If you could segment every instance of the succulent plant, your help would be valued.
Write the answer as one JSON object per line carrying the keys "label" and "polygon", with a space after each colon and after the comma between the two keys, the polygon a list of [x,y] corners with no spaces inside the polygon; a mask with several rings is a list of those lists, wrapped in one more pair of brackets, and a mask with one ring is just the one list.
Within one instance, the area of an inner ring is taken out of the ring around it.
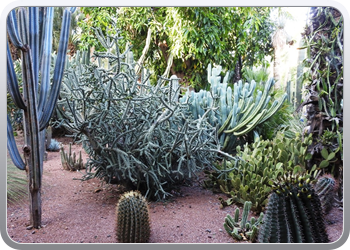
{"label": "succulent plant", "polygon": [[270,182],[287,172],[292,171],[295,173],[301,173],[306,170],[307,160],[311,157],[307,151],[307,147],[312,141],[311,135],[307,136],[302,142],[300,135],[292,139],[286,138],[282,133],[278,133],[273,140],[264,140],[257,138],[254,143],[243,145],[245,147],[237,146],[237,157],[241,160],[232,162],[228,162],[224,161],[219,163],[214,166],[215,171],[206,171],[208,179],[203,183],[208,187],[219,189],[224,193],[229,195],[231,200],[221,200],[223,205],[230,203],[239,203],[244,204],[245,201],[252,201],[252,210],[262,211],[268,200],[268,197],[271,191]]}
{"label": "succulent plant", "polygon": [[242,80],[234,84],[233,90],[228,84],[228,79],[229,73],[228,71],[222,83],[220,74],[222,70],[221,66],[212,68],[211,65],[208,65],[208,81],[210,84],[210,91],[202,90],[196,92],[188,90],[180,100],[181,103],[190,103],[189,109],[195,119],[201,117],[209,109],[209,123],[214,126],[218,126],[220,143],[223,150],[227,152],[233,152],[237,145],[237,137],[244,135],[253,130],[259,124],[265,121],[273,115],[281,106],[286,98],[286,94],[279,100],[275,100],[271,105],[269,92],[274,84],[272,78],[265,83],[263,93],[259,90],[255,97],[254,93],[256,85],[255,81],[243,84]]}
{"label": "succulent plant", "polygon": [[69,144],[69,149],[68,153],[65,152],[62,144],[60,150],[61,157],[61,161],[63,169],[71,171],[75,171],[83,169],[85,169],[85,166],[82,159],[82,154],[80,150],[78,160],[75,152],[72,153],[71,147],[72,145],[72,143]]}
{"label": "succulent plant", "polygon": [[233,237],[238,240],[249,240],[254,243],[258,234],[259,228],[263,222],[263,218],[264,214],[261,212],[259,217],[257,220],[253,216],[249,221],[248,218],[249,212],[251,208],[252,203],[250,201],[246,201],[243,208],[241,222],[239,219],[240,209],[236,207],[234,218],[233,218],[228,214],[225,218],[224,227],[227,233]]}
{"label": "succulent plant", "polygon": [[326,214],[331,209],[333,204],[337,186],[335,179],[331,176],[329,175],[325,175],[318,179],[314,187],[315,191],[319,197],[321,202],[323,212]]}
{"label": "succulent plant", "polygon": [[48,151],[59,151],[60,149],[60,144],[57,140],[53,139],[51,139],[50,142],[49,146],[47,148]]}
{"label": "succulent plant", "polygon": [[136,191],[131,191],[123,194],[120,199],[117,205],[116,212],[116,238],[119,243],[145,243],[149,241],[150,233],[151,232],[150,225],[149,210],[148,205],[146,199],[142,196],[140,192]]}
{"label": "succulent plant", "polygon": [[289,173],[275,181],[272,187],[274,191],[270,196],[264,218],[264,223],[260,228],[258,238],[258,243],[327,243],[329,240],[326,230],[321,204],[319,197],[311,185],[317,178],[318,170],[310,174],[306,173],[301,175]]}
{"label": "succulent plant", "polygon": [[177,76],[173,76],[168,79],[161,76],[156,84],[151,84],[149,80],[150,75],[143,68],[141,76],[134,73],[135,64],[128,55],[130,48],[121,53],[118,45],[118,33],[113,39],[101,37],[105,44],[107,52],[94,54],[95,62],[83,61],[80,54],[75,58],[71,68],[67,70],[61,92],[62,99],[58,104],[58,112],[61,117],[61,124],[73,133],[73,137],[78,141],[82,141],[89,156],[87,164],[87,172],[82,179],[99,178],[108,183],[117,183],[140,191],[148,198],[162,199],[170,195],[170,190],[176,185],[195,176],[196,172],[206,167],[219,158],[218,153],[225,157],[235,158],[221,151],[218,142],[216,128],[208,124],[208,111],[201,118],[195,119],[188,113],[188,104],[177,102],[180,89]]}
{"label": "succulent plant", "polygon": [[25,145],[23,149],[25,157],[25,161],[22,160],[15,143],[12,130],[11,121],[8,116],[7,131],[7,147],[13,162],[19,170],[23,170],[27,168],[28,172],[30,205],[30,219],[32,226],[36,228],[40,227],[41,221],[41,181],[43,169],[43,161],[45,149],[45,129],[48,124],[56,104],[61,84],[66,57],[70,27],[71,13],[75,11],[75,7],[65,9],[63,17],[59,46],[52,82],[51,83],[50,77],[52,37],[53,17],[53,7],[20,7],[12,10],[7,17],[7,30],[8,36],[14,46],[21,52],[23,91],[23,95],[21,94],[8,43],[7,44],[7,87],[12,99],[18,108],[23,110],[24,121]]}

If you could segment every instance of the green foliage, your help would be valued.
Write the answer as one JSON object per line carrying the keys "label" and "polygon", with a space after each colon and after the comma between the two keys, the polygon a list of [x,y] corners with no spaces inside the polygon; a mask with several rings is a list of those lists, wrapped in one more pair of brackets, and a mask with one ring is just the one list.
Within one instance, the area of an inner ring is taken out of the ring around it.
{"label": "green foliage", "polygon": [[243,76],[246,81],[249,82],[253,81],[253,80],[258,83],[267,82],[269,77],[268,69],[265,67],[259,68],[261,69],[256,70],[252,68],[246,68],[244,71]]}
{"label": "green foliage", "polygon": [[[343,73],[344,47],[343,43],[344,25],[344,19],[341,13],[336,9],[332,7],[314,7],[310,9],[310,25],[305,29],[303,38],[304,46],[307,50],[307,57],[304,63],[307,69],[304,76],[308,82],[306,86],[306,97],[303,106],[306,106],[309,132],[314,134],[314,142],[310,150],[312,153],[314,162],[320,164],[324,160],[321,154],[323,148],[330,150],[329,144],[334,144],[330,147],[335,149],[342,145],[342,138],[339,142],[338,137],[329,138],[325,145],[322,137],[327,130],[336,134],[343,134]],[[333,168],[335,176],[342,176],[342,160],[340,160]],[[337,159],[341,159],[342,150],[337,150]],[[329,173],[332,168],[328,168]]]}
{"label": "green foliage", "polygon": [[66,74],[61,92],[62,100],[58,103],[59,113],[62,118],[62,125],[72,132],[75,138],[81,140],[89,155],[89,159],[87,163],[87,173],[82,179],[99,178],[109,183],[119,183],[131,188],[140,190],[148,197],[160,199],[166,197],[175,184],[183,183],[183,181],[190,178],[198,171],[209,165],[218,158],[218,153],[232,157],[218,150],[216,128],[207,123],[207,114],[195,120],[187,113],[188,105],[179,103],[178,98],[180,89],[177,78],[173,75],[170,79],[160,78],[155,86],[149,83],[149,75],[146,70],[142,70],[141,76],[135,74],[135,64],[130,58],[130,49],[120,53],[118,42],[120,38],[118,35],[112,39],[108,39],[99,33],[98,38],[106,47],[106,52],[94,53],[95,63],[91,63],[83,58],[78,53]]}
{"label": "green foliage", "polygon": [[297,113],[293,113],[294,110],[292,105],[287,101],[285,101],[273,116],[272,116],[266,121],[256,126],[255,130],[262,138],[272,140],[276,135],[279,131],[284,133],[286,137],[290,138],[294,138],[298,134],[304,134],[304,129],[306,125],[306,119]]}
{"label": "green foliage", "polygon": [[81,30],[81,33],[79,38],[78,47],[79,51],[88,51],[91,47],[95,47],[96,51],[105,51],[105,49],[98,40],[95,34],[94,29],[101,29],[104,35],[106,35],[108,29],[111,33],[112,31],[111,35],[115,35],[111,29],[113,24],[113,20],[114,20],[117,14],[117,7],[81,7],[80,10],[83,15],[80,19],[77,24]]}
{"label": "green foliage", "polygon": [[190,103],[190,111],[195,119],[201,117],[204,113],[209,111],[209,123],[213,126],[218,127],[219,140],[223,151],[233,153],[238,143],[244,143],[244,136],[251,131],[258,125],[264,122],[272,116],[282,105],[287,95],[282,96],[281,100],[276,100],[270,103],[271,97],[269,93],[274,83],[272,79],[265,83],[263,91],[258,90],[254,96],[256,82],[247,83],[243,84],[242,81],[235,83],[233,89],[228,84],[228,80],[229,72],[227,72],[221,83],[221,74],[222,66],[212,68],[209,63],[207,80],[210,84],[210,91],[203,90],[196,92],[187,90],[185,94],[180,99],[180,103]]}
{"label": "green foliage", "polygon": [[255,241],[258,234],[258,231],[260,226],[263,222],[263,218],[264,214],[261,212],[259,217],[256,221],[255,217],[253,217],[249,220],[248,219],[249,212],[252,204],[250,201],[246,201],[243,208],[241,221],[239,223],[239,217],[240,209],[236,207],[234,219],[228,214],[225,218],[224,227],[227,233],[234,238],[238,240],[249,240],[253,243]]}
{"label": "green foliage", "polygon": [[60,148],[61,162],[63,169],[71,171],[75,171],[83,169],[85,169],[85,165],[83,163],[81,151],[79,151],[79,155],[78,160],[75,152],[72,153],[71,147],[72,145],[72,143],[70,143],[68,153],[64,151],[64,148],[62,144]]}
{"label": "green foliage", "polygon": [[225,68],[235,68],[239,60],[241,69],[265,63],[265,55],[272,55],[272,48],[270,36],[273,32],[273,26],[269,18],[271,8],[251,7],[122,7],[118,12],[118,24],[122,31],[122,35],[134,45],[134,53],[138,59],[141,55],[147,35],[148,28],[152,30],[152,41],[146,62],[147,67],[154,71],[156,75],[160,75],[164,72],[167,65],[168,58],[172,55],[174,56],[171,72],[183,79],[185,83],[197,89],[205,87],[205,67],[210,63],[214,62],[221,65]]}
{"label": "green foliage", "polygon": [[312,141],[312,137],[308,136],[302,141],[300,135],[291,139],[284,137],[283,133],[278,133],[273,140],[266,140],[258,139],[252,144],[246,144],[242,149],[239,145],[237,148],[237,157],[241,160],[236,162],[226,162],[216,165],[216,171],[206,173],[209,178],[205,183],[206,186],[215,188],[219,187],[221,191],[231,196],[227,201],[221,201],[224,206],[234,202],[244,204],[245,201],[251,201],[253,210],[262,211],[267,202],[267,198],[271,191],[270,185],[272,180],[276,180],[279,176],[283,176],[286,172],[291,171],[296,174],[304,172],[311,157],[310,153],[307,153],[307,149]]}
{"label": "green foliage", "polygon": [[321,204],[319,197],[311,185],[317,176],[317,171],[311,174],[305,174],[297,175],[289,173],[275,181],[272,186],[274,190],[269,199],[264,218],[264,223],[260,228],[258,238],[258,243],[325,243],[329,242],[324,221]]}
{"label": "green foliage", "polygon": [[123,194],[118,202],[116,210],[116,237],[119,243],[144,243],[148,242],[150,235],[150,222],[148,205],[146,199],[142,196],[140,192],[136,191],[131,191]]}

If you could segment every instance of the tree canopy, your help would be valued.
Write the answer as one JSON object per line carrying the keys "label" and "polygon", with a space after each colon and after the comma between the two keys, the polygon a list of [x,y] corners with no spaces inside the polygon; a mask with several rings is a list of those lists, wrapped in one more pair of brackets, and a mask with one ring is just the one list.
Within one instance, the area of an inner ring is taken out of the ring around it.
{"label": "tree canopy", "polygon": [[232,70],[233,82],[242,78],[242,68],[260,65],[266,63],[266,55],[272,55],[271,35],[274,29],[273,23],[269,18],[272,8],[262,7],[118,7],[85,7],[81,9],[87,18],[79,24],[82,29],[81,48],[86,49],[90,46],[100,49],[97,39],[93,35],[91,27],[100,27],[105,32],[108,28],[111,20],[116,20],[124,38],[121,44],[128,42],[132,44],[135,58],[139,58],[146,43],[149,28],[152,32],[150,46],[147,54],[145,63],[148,68],[153,71],[155,76],[162,75],[170,61],[170,75],[174,74],[181,78],[184,83],[196,87],[206,87],[206,68],[209,63],[220,65],[225,69]]}

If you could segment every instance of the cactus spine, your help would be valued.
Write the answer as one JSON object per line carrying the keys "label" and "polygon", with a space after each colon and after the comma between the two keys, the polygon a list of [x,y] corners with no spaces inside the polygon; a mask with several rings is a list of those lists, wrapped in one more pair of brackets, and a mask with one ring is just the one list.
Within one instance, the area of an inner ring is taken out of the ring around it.
{"label": "cactus spine", "polygon": [[119,243],[144,243],[148,242],[150,235],[150,231],[149,210],[148,205],[146,200],[139,191],[131,191],[123,194],[120,199],[117,205],[116,212],[116,236]]}
{"label": "cactus spine", "polygon": [[329,242],[328,236],[326,232],[320,200],[311,185],[311,182],[314,182],[315,174],[311,175],[306,174],[300,175],[295,175],[287,174],[272,185],[274,191],[271,195],[267,207],[266,214],[264,218],[264,223],[260,229],[258,237],[258,243],[265,243],[325,243]]}
{"label": "cactus spine", "polygon": [[50,81],[51,51],[52,43],[53,11],[52,7],[48,8],[30,7],[28,8],[20,7],[17,12],[14,8],[7,17],[7,29],[8,35],[15,47],[21,51],[22,57],[23,96],[21,95],[8,44],[7,45],[7,84],[8,90],[17,107],[24,111],[25,135],[25,146],[23,147],[25,162],[21,159],[14,140],[11,125],[8,121],[7,128],[8,143],[7,145],[10,155],[15,165],[22,170],[26,169],[28,174],[28,178],[30,205],[30,221],[33,227],[38,228],[41,226],[41,185],[42,167],[45,144],[45,129],[50,119],[56,104],[59,92],[65,63],[70,25],[71,14],[76,8],[66,8],[63,19],[57,59],[54,71],[52,85]]}

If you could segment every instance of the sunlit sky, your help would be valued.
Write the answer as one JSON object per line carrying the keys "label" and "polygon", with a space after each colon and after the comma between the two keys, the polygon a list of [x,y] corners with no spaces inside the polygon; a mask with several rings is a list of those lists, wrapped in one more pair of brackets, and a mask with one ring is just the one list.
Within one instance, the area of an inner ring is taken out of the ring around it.
{"label": "sunlit sky", "polygon": [[299,40],[299,37],[295,37],[297,36],[301,36],[299,35],[302,31],[306,24],[307,14],[310,8],[306,7],[285,7],[287,8],[283,8],[292,15],[295,20],[288,20],[286,23],[285,29],[290,36],[294,39]]}

